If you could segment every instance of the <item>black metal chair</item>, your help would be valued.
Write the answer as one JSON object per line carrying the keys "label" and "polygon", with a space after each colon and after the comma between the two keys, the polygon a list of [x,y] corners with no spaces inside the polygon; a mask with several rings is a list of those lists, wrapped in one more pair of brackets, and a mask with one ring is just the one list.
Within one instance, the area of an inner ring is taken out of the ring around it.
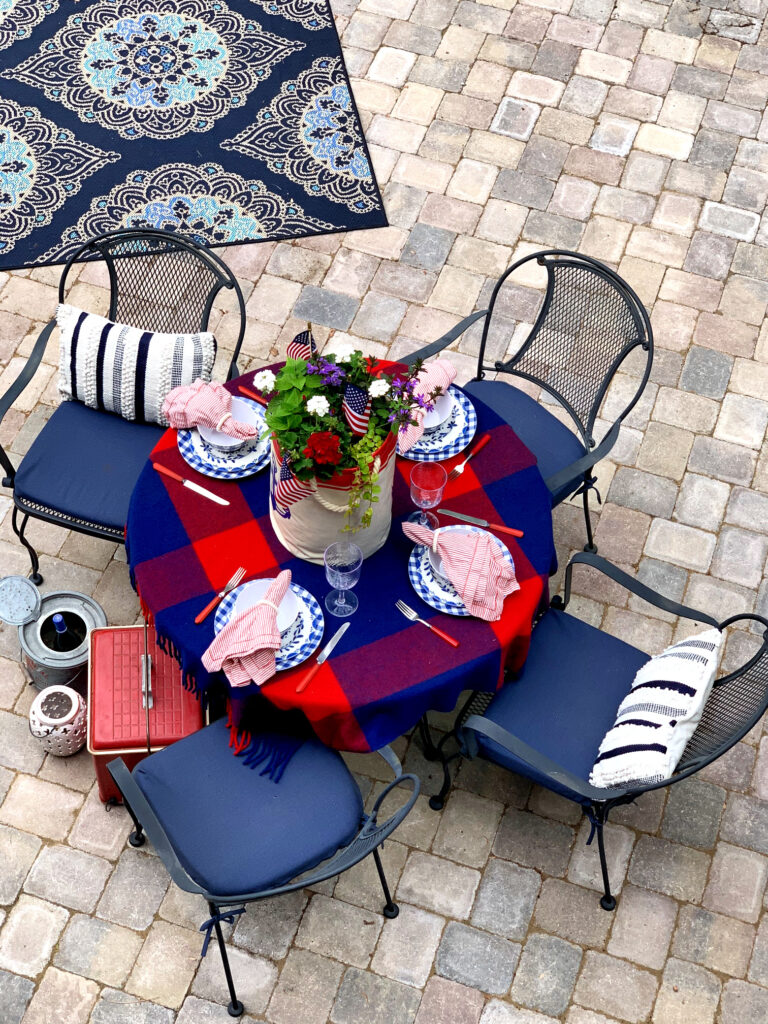
{"label": "black metal chair", "polygon": [[[278,784],[248,768],[229,748],[226,721],[222,719],[144,760],[130,772],[121,758],[108,765],[137,828],[128,839],[133,846],[143,845],[145,830],[175,883],[185,891],[201,895],[208,903],[210,917],[199,929],[206,933],[201,956],[205,956],[212,932],[216,934],[230,996],[229,1015],[238,1017],[244,1012],[235,990],[221,926],[246,910],[242,905],[304,888],[340,874],[372,853],[385,898],[384,917],[393,918],[400,912],[391,897],[377,849],[409,813],[421,788],[417,776],[403,773],[396,755],[387,747],[379,751],[395,773],[395,779],[384,788],[366,816],[359,787],[339,754],[313,738],[305,740],[291,759]],[[404,783],[412,788],[407,801],[381,824],[376,817],[387,795]],[[267,733],[261,739],[268,743],[271,738]]]}
{"label": "black metal chair", "polygon": [[[571,495],[582,494],[587,534],[586,550],[595,551],[588,497],[597,480],[591,470],[615,445],[622,421],[636,404],[650,376],[653,353],[652,327],[644,306],[630,286],[611,269],[591,257],[557,249],[532,254],[516,262],[499,278],[492,292],[488,308],[471,314],[434,342],[400,360],[408,365],[445,349],[478,320],[484,320],[475,379],[463,387],[491,407],[513,428],[535,456],[552,496],[553,507]],[[594,436],[595,421],[612,379],[631,352],[639,348],[645,353],[645,364],[636,390],[598,444]],[[510,374],[529,381],[546,391],[566,410],[577,429],[579,437],[547,409],[519,389],[503,381],[488,381],[486,373]],[[513,284],[510,275],[533,261],[546,270],[546,287],[537,314],[532,292]],[[517,352],[504,360],[515,322],[535,315],[533,328]]]}
{"label": "black metal chair", "polygon": [[[507,682],[497,695],[473,693],[460,712],[453,730],[434,748],[428,738],[427,752],[442,757],[444,776],[441,792],[429,801],[434,810],[441,808],[451,785],[448,763],[460,754],[445,756],[447,741],[457,739],[461,755],[482,756],[581,805],[592,826],[588,843],[596,833],[604,888],[600,903],[604,910],[614,910],[604,846],[603,827],[612,808],[632,802],[644,792],[668,786],[691,776],[724,754],[758,722],[768,708],[768,620],[752,613],[733,616],[719,623],[708,614],[671,601],[592,553],[577,553],[566,568],[563,598],[556,597],[534,628],[527,660],[518,678]],[[715,681],[699,723],[671,779],[642,787],[595,788],[587,781],[601,741],[614,722],[618,706],[629,691],[634,675],[649,656],[636,648],[568,614],[573,569],[578,563],[591,566],[651,604],[669,613],[708,624],[722,630],[735,623],[759,624],[763,636],[758,650],[745,664]]]}
{"label": "black metal chair", "polygon": [[[62,402],[43,428],[18,468],[0,447],[0,461],[4,474],[1,485],[13,489],[12,528],[31,556],[33,582],[42,583],[37,553],[24,533],[30,516],[97,537],[122,542],[130,494],[148,455],[163,432],[159,426],[129,422],[75,402]],[[64,266],[59,286],[59,301],[64,303],[67,279],[75,262],[104,260],[108,274],[110,294],[108,319],[157,332],[192,333],[207,330],[214,301],[222,288],[233,292],[240,318],[240,327],[228,373],[229,380],[238,374],[237,361],[245,327],[245,305],[237,280],[221,258],[188,237],[163,231],[125,229],[96,237],[78,248]],[[56,324],[52,320],[41,332],[23,370],[0,400],[0,422],[34,376]]]}

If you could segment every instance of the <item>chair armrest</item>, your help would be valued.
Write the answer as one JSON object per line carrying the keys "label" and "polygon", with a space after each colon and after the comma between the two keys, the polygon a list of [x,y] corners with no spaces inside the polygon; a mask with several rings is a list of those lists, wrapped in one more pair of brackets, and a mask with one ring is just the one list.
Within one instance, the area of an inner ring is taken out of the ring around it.
{"label": "chair armrest", "polygon": [[573,566],[577,564],[590,565],[631,592],[657,607],[672,614],[708,624],[720,629],[718,621],[708,614],[681,604],[663,596],[621,570],[601,556],[587,552],[579,552],[572,557],[566,569],[563,607],[567,606],[570,596]]}
{"label": "chair armrest", "polygon": [[618,788],[599,788],[593,786],[550,758],[535,749],[518,737],[512,734],[496,723],[478,715],[471,715],[460,728],[459,735],[467,730],[483,735],[547,778],[571,790],[589,801],[599,802],[623,797],[633,790]]}
{"label": "chair armrest", "polygon": [[[420,779],[411,772],[399,775],[386,786],[378,796],[368,817],[368,821],[374,823],[377,831],[385,831],[388,836],[404,819],[413,807],[420,792]],[[399,787],[404,782],[411,783],[412,789],[411,795],[403,806],[396,811],[387,821],[380,825],[377,822],[377,815],[384,801],[391,791]],[[361,836],[365,831],[365,825],[361,830]]]}
{"label": "chair armrest", "polygon": [[587,452],[580,458],[544,481],[551,493],[555,493],[570,482],[579,478],[607,455],[614,445],[618,437],[621,421],[616,421],[597,447]]}
{"label": "chair armrest", "polygon": [[[0,398],[0,423],[13,404],[29,383],[39,366],[50,336],[56,325],[55,320],[48,323],[42,330],[24,367],[9,388]],[[12,486],[15,473],[15,468],[4,451],[0,447],[0,463],[8,476],[2,482],[4,486],[8,487]]]}
{"label": "chair armrest", "polygon": [[437,340],[402,358],[398,357],[397,362],[406,365],[411,365],[420,359],[425,359],[447,347],[475,322],[488,314],[488,309],[473,312],[458,323]]}

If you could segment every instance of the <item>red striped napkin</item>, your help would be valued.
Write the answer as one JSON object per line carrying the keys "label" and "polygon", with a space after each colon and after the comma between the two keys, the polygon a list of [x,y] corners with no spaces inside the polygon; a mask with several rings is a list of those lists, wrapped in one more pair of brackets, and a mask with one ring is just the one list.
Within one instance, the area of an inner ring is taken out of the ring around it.
{"label": "red striped napkin", "polygon": [[414,523],[405,522],[401,525],[406,536],[416,543],[431,547],[436,544],[436,549],[442,561],[444,573],[454,587],[471,615],[487,621],[497,621],[502,614],[504,598],[520,589],[512,566],[505,558],[501,548],[490,533],[480,532],[465,533],[456,531],[445,533],[439,529],[434,531]]}
{"label": "red striped napkin", "polygon": [[215,638],[202,657],[202,664],[208,672],[224,671],[230,683],[236,687],[254,682],[261,686],[276,673],[275,654],[281,644],[281,636],[277,626],[277,611],[291,581],[291,570],[283,570],[273,581],[260,602],[243,613],[231,619]]}
{"label": "red striped napkin", "polygon": [[168,392],[163,404],[163,413],[172,428],[186,429],[198,426],[203,426],[218,430],[235,438],[243,440],[255,437],[258,431],[257,427],[234,420],[231,413],[232,395],[218,382],[209,383],[197,379],[191,385],[177,387]]}
{"label": "red striped napkin", "polygon": [[[414,398],[427,398],[434,389],[439,386],[445,394],[456,376],[457,370],[449,360],[441,358],[425,364],[417,379],[418,383],[414,391]],[[399,449],[401,453],[409,451],[422,437],[424,430],[423,421],[428,411],[422,408],[418,408],[412,413],[417,422],[399,433]]]}

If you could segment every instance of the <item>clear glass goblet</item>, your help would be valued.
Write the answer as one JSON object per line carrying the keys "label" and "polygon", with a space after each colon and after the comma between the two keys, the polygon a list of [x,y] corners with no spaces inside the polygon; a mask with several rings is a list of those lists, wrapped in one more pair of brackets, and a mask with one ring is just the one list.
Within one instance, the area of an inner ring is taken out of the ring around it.
{"label": "clear glass goblet", "polygon": [[447,479],[446,469],[440,463],[426,462],[420,462],[413,466],[410,477],[410,491],[412,500],[422,511],[412,513],[408,518],[408,522],[414,522],[421,526],[433,529],[439,527],[439,521],[433,513],[425,511],[438,506],[442,498]]}
{"label": "clear glass goblet", "polygon": [[325,597],[325,608],[335,617],[346,617],[357,611],[358,603],[357,596],[349,591],[359,582],[363,560],[363,554],[360,548],[351,542],[341,541],[332,544],[326,548],[324,555],[325,572],[328,583],[335,588]]}

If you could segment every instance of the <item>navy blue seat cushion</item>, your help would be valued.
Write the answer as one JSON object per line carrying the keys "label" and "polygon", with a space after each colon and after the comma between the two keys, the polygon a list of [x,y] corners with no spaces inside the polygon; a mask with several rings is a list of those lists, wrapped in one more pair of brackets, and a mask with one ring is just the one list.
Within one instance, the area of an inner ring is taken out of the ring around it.
{"label": "navy blue seat cushion", "polygon": [[[484,715],[583,780],[588,779],[604,734],[613,726],[618,706],[629,690],[637,670],[650,659],[646,653],[564,612],[550,609],[533,630],[528,657],[519,677],[506,683]],[[565,786],[554,783],[496,744],[477,734],[481,753],[490,759],[571,799],[581,799]]]}
{"label": "navy blue seat cushion", "polygon": [[130,497],[139,475],[151,451],[164,432],[160,426],[132,423],[112,414],[91,409],[78,402],[62,402],[47,422],[23,459],[15,478],[14,491],[24,501],[39,504],[61,513],[122,532],[126,523]]}
{"label": "navy blue seat cushion", "polygon": [[[523,442],[537,458],[539,470],[545,480],[582,457],[587,450],[579,438],[544,407],[522,391],[503,381],[490,381],[482,380],[470,382],[462,387],[470,396],[474,396],[489,406],[511,426]],[[552,495],[553,506],[565,499],[583,482],[583,477],[575,477],[573,481]]]}
{"label": "navy blue seat cushion", "polygon": [[313,738],[307,739],[292,758],[278,784],[259,774],[259,767],[251,769],[230,750],[228,728],[222,719],[140,762],[132,775],[146,796],[187,873],[211,893],[221,896],[244,894],[282,884],[324,861],[353,838],[362,822],[363,806],[360,791],[340,755]]}

